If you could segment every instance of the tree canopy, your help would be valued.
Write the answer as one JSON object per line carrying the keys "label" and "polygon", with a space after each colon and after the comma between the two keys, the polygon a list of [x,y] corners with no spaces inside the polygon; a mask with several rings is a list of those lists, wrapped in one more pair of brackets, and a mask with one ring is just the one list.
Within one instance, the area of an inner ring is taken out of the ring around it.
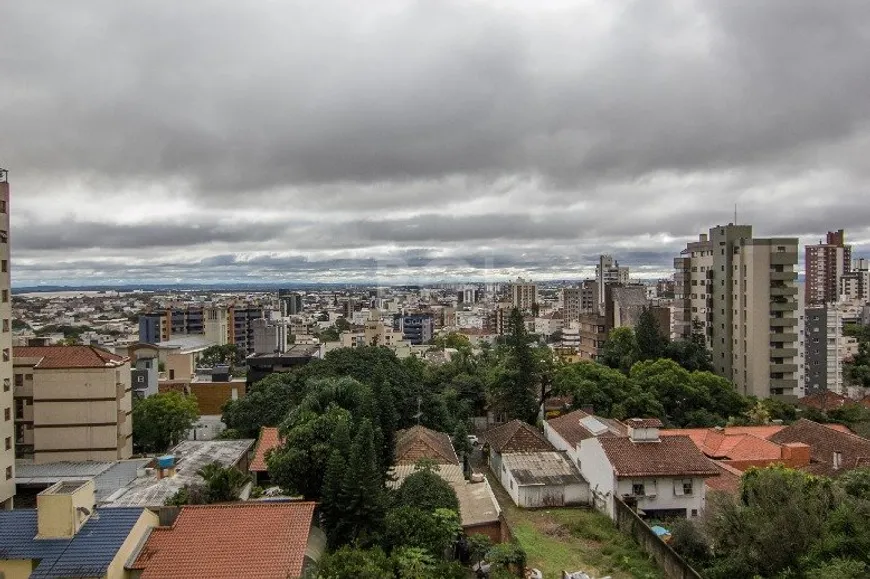
{"label": "tree canopy", "polygon": [[186,396],[177,392],[172,391],[154,395],[147,398],[134,400],[132,412],[134,445],[142,451],[152,453],[164,452],[182,441],[199,418],[199,412],[195,396]]}

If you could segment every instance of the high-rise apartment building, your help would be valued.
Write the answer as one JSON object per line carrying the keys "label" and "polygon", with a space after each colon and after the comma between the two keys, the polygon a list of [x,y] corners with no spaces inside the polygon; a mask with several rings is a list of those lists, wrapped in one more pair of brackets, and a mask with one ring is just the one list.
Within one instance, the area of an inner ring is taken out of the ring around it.
{"label": "high-rise apartment building", "polygon": [[619,266],[618,262],[610,255],[600,255],[599,262],[596,267],[596,275],[597,291],[599,303],[599,314],[604,315],[605,299],[605,287],[610,284],[621,284],[626,285],[629,281],[629,267]]}
{"label": "high-rise apartment building", "polygon": [[820,306],[837,300],[840,292],[840,283],[842,276],[851,270],[851,246],[845,244],[843,229],[834,232],[828,232],[824,243],[820,242],[816,245],[807,245],[805,251],[805,279],[806,287],[805,298],[807,306]]}
{"label": "high-rise apartment building", "polygon": [[203,335],[208,339],[218,345],[234,344],[248,354],[254,353],[254,329],[252,322],[263,317],[263,308],[244,306],[211,306],[203,308],[197,307],[173,309],[141,314],[139,318],[139,339],[140,343],[153,344],[168,341],[179,335]]}
{"label": "high-rise apartment building", "polygon": [[598,286],[595,281],[587,280],[582,282],[578,287],[572,288],[564,288],[562,292],[562,298],[564,314],[563,318],[566,324],[572,321],[579,321],[581,314],[585,314],[596,313],[598,306]]}
{"label": "high-rise apartment building", "polygon": [[0,392],[0,450],[0,509],[11,509],[13,497],[15,493],[15,480],[14,423],[12,417],[13,404],[12,379],[11,298],[9,231],[9,209],[10,205],[8,175],[6,170],[0,168],[0,321],[2,328],[0,335],[0,381],[2,385]]}
{"label": "high-rise apartment building", "polygon": [[512,282],[510,287],[511,291],[511,302],[513,307],[518,309],[522,312],[531,312],[534,306],[538,303],[537,286],[533,283],[522,278],[518,278],[515,282]]}
{"label": "high-rise apartment building", "polygon": [[301,293],[283,289],[278,291],[278,297],[281,315],[283,317],[292,316],[302,313],[303,309],[303,301]]}
{"label": "high-rise apartment building", "polygon": [[843,274],[840,280],[839,299],[849,301],[865,303],[870,303],[870,263],[864,258],[856,259],[850,271]]}
{"label": "high-rise apartment building", "polygon": [[712,228],[707,236],[689,244],[681,256],[675,260],[678,334],[685,336],[691,332],[693,322],[703,320],[705,334],[712,353],[715,372],[732,381],[739,392],[763,398],[796,394],[798,386],[797,285],[797,238],[753,239],[751,226],[729,224]]}
{"label": "high-rise apartment building", "polygon": [[858,340],[846,335],[844,330],[847,325],[856,323],[860,320],[862,307],[852,302],[833,302],[825,306],[807,308],[805,312],[805,395],[828,390],[841,394],[847,394],[843,362],[858,353]]}

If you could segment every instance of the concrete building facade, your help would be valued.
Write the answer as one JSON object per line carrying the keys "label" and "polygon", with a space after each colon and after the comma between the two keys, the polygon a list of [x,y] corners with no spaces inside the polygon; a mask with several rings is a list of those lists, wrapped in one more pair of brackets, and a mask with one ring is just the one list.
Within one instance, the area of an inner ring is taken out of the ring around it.
{"label": "concrete building facade", "polygon": [[626,285],[629,281],[629,268],[622,266],[610,255],[600,255],[598,263],[596,267],[596,276],[597,292],[599,304],[599,313],[603,313],[606,295],[605,288],[611,284],[619,284]]}
{"label": "concrete building facade", "polygon": [[8,175],[5,169],[0,168],[0,322],[2,326],[0,333],[0,381],[2,385],[0,392],[0,445],[0,510],[12,508],[12,498],[15,493],[15,476],[14,425],[11,414],[14,402],[13,398],[12,383],[11,285],[10,272],[9,209],[10,205]]}
{"label": "concrete building facade", "polygon": [[844,229],[833,232],[828,232],[825,241],[815,245],[807,245],[805,249],[805,279],[806,287],[805,298],[807,306],[817,306],[826,304],[837,300],[840,289],[840,281],[845,273],[849,272],[851,268],[851,246],[845,245]]}
{"label": "concrete building facade", "polygon": [[510,286],[511,296],[511,303],[514,308],[518,308],[522,312],[531,312],[533,308],[538,302],[537,285],[522,278],[518,278],[515,282],[512,282]]}
{"label": "concrete building facade", "polygon": [[105,461],[129,459],[132,454],[132,404],[130,359],[93,346],[14,347],[14,381],[16,452],[19,458],[31,458],[38,464],[56,461]]}
{"label": "concrete building facade", "polygon": [[562,291],[563,315],[566,324],[575,321],[579,321],[582,314],[596,313],[599,304],[598,293],[598,285],[595,281],[587,280],[580,283],[579,287],[573,288],[564,288]]}
{"label": "concrete building facade", "polygon": [[753,239],[751,226],[730,224],[714,227],[697,242],[690,243],[675,263],[676,293],[679,297],[675,323],[681,336],[686,336],[696,322],[702,322],[715,371],[720,375],[732,381],[740,393],[761,397],[797,395],[798,391],[797,245],[797,238]]}
{"label": "concrete building facade", "polygon": [[865,303],[870,303],[870,263],[865,259],[856,259],[853,265],[851,271],[844,273],[840,280],[839,299],[847,301],[855,301]]}

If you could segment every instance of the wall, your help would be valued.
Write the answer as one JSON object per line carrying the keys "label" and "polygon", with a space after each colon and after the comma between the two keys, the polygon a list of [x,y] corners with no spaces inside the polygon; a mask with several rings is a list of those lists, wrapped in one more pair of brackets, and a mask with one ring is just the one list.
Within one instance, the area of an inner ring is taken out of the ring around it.
{"label": "wall", "polygon": [[501,520],[489,523],[485,523],[477,525],[463,526],[463,532],[468,536],[475,534],[480,534],[489,537],[492,542],[497,544],[503,541],[505,523]]}
{"label": "wall", "polygon": [[519,506],[526,508],[555,507],[578,505],[585,505],[589,503],[589,487],[584,484],[576,484],[572,485],[534,485],[518,487],[518,494]]}
{"label": "wall", "polygon": [[34,567],[33,561],[29,560],[0,560],[0,577],[7,579],[28,579],[30,576]]}
{"label": "wall", "polygon": [[[199,409],[201,415],[218,415],[222,413],[222,407],[227,401],[244,397],[246,393],[246,383],[243,379],[242,381],[222,382],[194,382],[189,384],[189,390],[196,398]],[[232,395],[235,389],[235,397]]]}
{"label": "wall", "polygon": [[616,498],[614,502],[615,519],[617,527],[620,531],[633,537],[645,552],[651,556],[669,579],[702,579],[702,577],[669,546],[651,530],[639,516],[620,499]]}
{"label": "wall", "polygon": [[123,579],[127,576],[124,567],[125,565],[148,531],[159,524],[159,519],[157,515],[148,509],[143,509],[142,513],[126,539],[119,549],[116,555],[112,561],[105,576],[106,579]]}
{"label": "wall", "polygon": [[190,380],[195,373],[195,355],[192,353],[167,353],[164,359],[166,376],[171,380]]}
{"label": "wall", "polygon": [[581,473],[589,483],[590,501],[595,507],[613,517],[612,497],[616,487],[616,481],[610,464],[597,438],[582,440],[579,446],[577,456]]}
{"label": "wall", "polygon": [[638,508],[645,510],[680,509],[685,509],[687,517],[691,517],[694,509],[698,514],[703,507],[705,496],[704,478],[692,478],[693,495],[676,495],[674,487],[674,483],[691,477],[661,477],[657,478],[651,477],[639,477],[637,478],[622,478],[618,480],[616,496],[620,497],[632,493],[632,484],[644,482],[646,493],[655,492],[655,497],[638,497]]}

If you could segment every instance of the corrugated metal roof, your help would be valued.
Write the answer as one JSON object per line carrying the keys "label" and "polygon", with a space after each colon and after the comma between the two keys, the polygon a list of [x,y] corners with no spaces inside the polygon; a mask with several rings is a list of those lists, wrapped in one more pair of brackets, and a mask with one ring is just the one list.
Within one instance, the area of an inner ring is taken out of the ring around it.
{"label": "corrugated metal roof", "polygon": [[95,497],[98,502],[103,502],[106,498],[135,480],[137,469],[148,464],[152,459],[135,459],[120,461],[100,461],[58,462],[39,464],[26,463],[19,461],[16,465],[16,485],[29,486],[48,486],[61,481],[73,480],[92,479],[95,485]]}
{"label": "corrugated metal roof", "polygon": [[502,455],[502,462],[506,469],[510,471],[519,485],[555,485],[578,484],[586,482],[580,472],[564,453],[552,451],[554,452],[511,453]]}
{"label": "corrugated metal roof", "polygon": [[122,545],[143,512],[143,508],[119,508],[97,510],[72,539],[35,539],[37,532],[37,511],[33,509],[0,511],[0,558],[7,559],[39,560],[30,577],[41,579],[103,576]]}

